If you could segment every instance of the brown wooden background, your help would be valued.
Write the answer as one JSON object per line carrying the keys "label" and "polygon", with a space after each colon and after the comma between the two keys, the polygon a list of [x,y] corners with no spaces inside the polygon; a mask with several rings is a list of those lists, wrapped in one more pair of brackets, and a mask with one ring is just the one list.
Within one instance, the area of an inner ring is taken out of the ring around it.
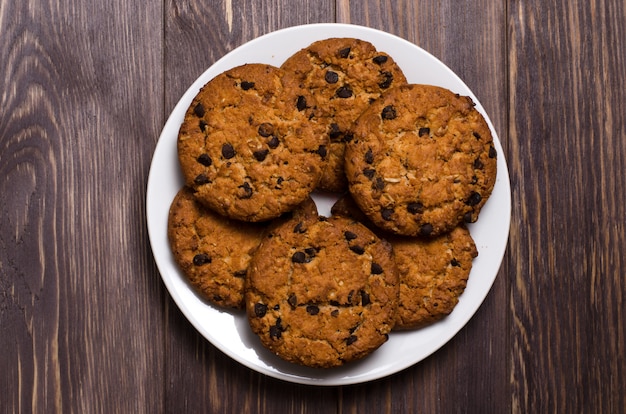
{"label": "brown wooden background", "polygon": [[[152,2],[68,0],[0,0],[0,413],[269,412],[273,413],[450,412],[472,413],[539,412],[623,413],[626,405],[626,227],[626,5],[623,0],[421,0],[417,1],[165,0]],[[508,251],[494,287],[474,318],[453,340],[428,359],[396,375],[365,385],[323,388],[295,385],[264,377],[227,358],[196,333],[169,298],[151,256],[145,221],[145,189],[152,153],[167,116],[192,81],[222,55],[254,37],[283,27],[314,22],[341,22],[365,25],[400,35],[438,57],[464,79],[490,115],[505,150],[511,176],[513,213]]]}

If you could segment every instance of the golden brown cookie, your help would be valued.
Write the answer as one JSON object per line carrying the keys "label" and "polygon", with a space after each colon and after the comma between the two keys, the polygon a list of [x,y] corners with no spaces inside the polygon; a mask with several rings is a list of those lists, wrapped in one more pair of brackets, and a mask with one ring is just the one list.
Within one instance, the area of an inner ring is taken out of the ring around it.
{"label": "golden brown cookie", "polygon": [[264,346],[285,360],[307,366],[324,368],[337,366],[370,354],[388,339],[388,334],[393,327],[398,295],[397,274],[391,254],[391,247],[362,225],[346,218],[310,218],[295,217],[270,231],[262,241],[252,260],[246,287],[246,308],[251,328],[259,337]]}
{"label": "golden brown cookie", "polygon": [[214,304],[225,308],[243,308],[244,284],[250,259],[260,242],[266,225],[236,221],[221,216],[200,204],[195,198],[191,189],[185,187],[178,192],[170,207],[168,222],[168,237],[175,261],[191,284],[200,294]]}
{"label": "golden brown cookie", "polygon": [[468,229],[462,224],[450,232],[434,237],[421,237],[397,236],[376,228],[358,208],[356,204],[350,196],[343,196],[332,206],[332,214],[351,218],[361,221],[381,237],[386,239],[392,246],[399,274],[400,291],[395,329],[400,330],[419,328],[441,319],[452,312],[465,288],[471,271],[473,260],[478,254],[475,244]]}
{"label": "golden brown cookie", "polygon": [[394,249],[394,256],[400,276],[400,296],[395,329],[411,329],[427,325],[441,319],[452,312],[465,288],[471,271],[473,260],[478,254],[475,244],[467,228],[461,224],[450,232],[432,238],[397,236],[388,238]]}
{"label": "golden brown cookie", "polygon": [[388,54],[379,51],[369,42],[352,38],[331,38],[315,42],[291,56],[281,67],[287,72],[286,79],[293,90],[301,89],[299,101],[300,108],[310,116],[312,122],[319,124],[330,141],[328,162],[319,185],[320,190],[339,192],[348,189],[343,168],[345,142],[352,138],[351,125],[371,101],[379,97],[382,92],[393,86],[405,84],[406,79],[400,68]]}
{"label": "golden brown cookie", "polygon": [[327,153],[328,137],[316,133],[303,111],[298,110],[298,94],[283,84],[283,70],[272,66],[261,64],[247,64],[223,72],[207,83],[196,96],[187,111],[178,135],[178,154],[186,184],[195,190],[195,196],[204,204],[220,214],[236,219],[248,221],[261,221],[275,218],[292,209],[305,200],[316,186],[321,176]]}
{"label": "golden brown cookie", "polygon": [[345,167],[351,193],[360,208],[377,226],[398,234],[434,236],[450,231],[461,223],[476,221],[480,210],[490,195],[496,180],[496,152],[490,130],[484,118],[475,108],[471,99],[436,86],[411,84],[397,87],[385,93],[368,107],[355,123],[353,140],[346,144]]}

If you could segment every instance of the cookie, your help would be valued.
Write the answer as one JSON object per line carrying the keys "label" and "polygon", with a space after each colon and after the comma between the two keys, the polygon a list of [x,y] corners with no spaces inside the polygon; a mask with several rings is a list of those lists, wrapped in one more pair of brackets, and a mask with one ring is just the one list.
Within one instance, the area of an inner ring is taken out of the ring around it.
{"label": "cookie", "polygon": [[350,191],[361,210],[378,226],[396,234],[434,236],[450,231],[461,223],[476,221],[482,207],[492,192],[496,177],[496,152],[490,130],[484,118],[476,109],[471,99],[437,86],[411,84],[397,87],[385,93],[368,107],[355,123],[353,130],[353,139],[346,144],[345,165]]}
{"label": "cookie", "polygon": [[198,202],[191,189],[185,187],[178,192],[170,207],[168,222],[168,237],[175,260],[184,275],[197,292],[212,303],[218,306],[228,308],[243,308],[244,284],[249,263],[253,253],[261,241],[266,225],[236,221],[220,216]]}
{"label": "cookie", "polygon": [[394,250],[394,257],[398,268],[400,280],[400,294],[395,329],[410,329],[417,328],[430,324],[443,318],[452,312],[459,300],[459,296],[464,292],[471,271],[473,259],[479,254],[468,229],[464,225],[460,225],[449,232],[432,238],[397,236],[388,239]]}
{"label": "cookie", "polygon": [[[436,237],[419,237],[397,236],[387,233],[377,234],[386,239],[393,247],[394,259],[398,268],[400,291],[394,330],[414,329],[428,325],[443,318],[452,312],[465,288],[471,271],[473,260],[478,254],[475,244],[468,229],[463,224],[449,232]],[[364,220],[368,224],[372,225],[357,207],[350,196],[340,198],[332,207],[332,214]]]}
{"label": "cookie", "polygon": [[390,56],[378,50],[369,42],[352,38],[331,38],[315,42],[291,56],[280,67],[287,72],[286,79],[292,90],[301,90],[300,107],[311,117],[311,121],[319,124],[330,141],[328,160],[318,189],[340,193],[348,188],[343,168],[345,143],[352,138],[351,125],[371,101],[379,97],[382,92],[393,86],[405,84],[406,79],[400,68]]}
{"label": "cookie", "polygon": [[316,133],[304,112],[298,109],[298,95],[283,84],[283,70],[264,64],[247,64],[226,71],[218,75],[201,88],[188,109],[178,135],[178,155],[186,185],[195,189],[195,196],[205,205],[222,215],[245,221],[261,221],[273,219],[290,210],[305,200],[316,186],[321,176],[327,153],[328,137]]}
{"label": "cookie", "polygon": [[300,218],[296,217],[269,232],[261,243],[251,262],[245,297],[247,313],[251,328],[259,337],[263,345],[285,360],[306,366],[324,368],[338,366],[366,356],[382,345],[393,327],[398,295],[397,273],[389,244],[381,240],[364,226],[346,218]]}

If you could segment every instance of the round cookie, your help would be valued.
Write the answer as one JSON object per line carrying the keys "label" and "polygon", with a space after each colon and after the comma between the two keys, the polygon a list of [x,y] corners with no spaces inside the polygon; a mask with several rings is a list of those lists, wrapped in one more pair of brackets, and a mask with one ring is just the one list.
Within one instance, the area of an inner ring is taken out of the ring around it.
{"label": "round cookie", "polygon": [[251,328],[259,337],[264,346],[285,360],[306,366],[324,368],[338,366],[370,354],[387,340],[394,323],[398,296],[397,273],[389,244],[379,239],[364,226],[346,218],[301,219],[297,217],[272,230],[263,240],[251,261],[245,296],[247,313]]}
{"label": "round cookie", "polygon": [[192,190],[186,187],[178,192],[170,207],[168,222],[168,237],[175,261],[192,286],[204,297],[214,304],[225,308],[243,308],[244,284],[249,263],[253,253],[261,241],[266,225],[236,221],[221,216],[200,204],[195,198]]}
{"label": "round cookie", "polygon": [[285,70],[287,82],[294,91],[300,89],[300,106],[311,118],[312,122],[318,123],[330,140],[328,161],[318,187],[322,190],[339,192],[347,190],[347,183],[343,169],[345,144],[352,136],[351,128],[352,124],[371,101],[379,97],[382,92],[393,86],[405,84],[406,79],[400,68],[388,54],[379,51],[369,42],[352,38],[331,38],[317,41],[297,52],[284,62],[281,68]]}
{"label": "round cookie", "polygon": [[262,221],[275,218],[304,201],[316,186],[321,176],[327,153],[328,137],[316,133],[304,112],[298,110],[298,94],[283,85],[283,70],[264,64],[247,64],[226,71],[218,75],[201,88],[188,109],[178,135],[178,156],[186,184],[195,190],[195,196],[204,204],[220,214],[236,219],[248,221]]}
{"label": "round cookie", "polygon": [[[419,237],[397,236],[389,234],[379,234],[380,237],[384,237],[393,247],[395,261],[398,269],[400,290],[394,330],[404,330],[418,328],[429,324],[441,319],[452,312],[465,288],[471,271],[473,259],[479,254],[468,229],[462,225],[449,232],[436,237]],[[364,220],[367,225],[371,225],[357,207],[350,196],[339,198],[332,208],[332,214]]]}
{"label": "round cookie", "polygon": [[385,93],[360,116],[353,128],[354,138],[346,147],[346,170],[350,191],[360,208],[377,226],[398,234],[434,236],[450,231],[461,223],[476,221],[480,210],[490,195],[496,180],[496,152],[490,130],[484,118],[475,108],[472,100],[437,86],[411,84],[397,87]]}

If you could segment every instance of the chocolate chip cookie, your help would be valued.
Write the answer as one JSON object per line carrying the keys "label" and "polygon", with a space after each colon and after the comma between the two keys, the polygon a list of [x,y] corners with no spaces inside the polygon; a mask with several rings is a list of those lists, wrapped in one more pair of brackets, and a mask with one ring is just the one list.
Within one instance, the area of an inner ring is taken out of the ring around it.
{"label": "chocolate chip cookie", "polygon": [[346,218],[310,218],[295,217],[270,231],[263,239],[251,262],[246,288],[246,308],[251,328],[259,337],[264,346],[285,360],[307,366],[324,368],[337,366],[368,355],[384,343],[393,327],[397,307],[398,289],[397,273],[389,244],[381,240],[364,226]]}
{"label": "chocolate chip cookie", "polygon": [[178,135],[178,155],[186,184],[194,189],[198,200],[215,211],[231,218],[248,221],[262,221],[275,218],[303,202],[318,184],[327,155],[328,137],[315,132],[305,113],[299,109],[298,94],[283,84],[284,71],[273,66],[257,63],[240,66],[223,72],[208,82],[196,95],[186,113]]}
{"label": "chocolate chip cookie", "polygon": [[400,289],[396,321],[394,329],[404,330],[422,327],[441,319],[452,312],[465,288],[471,271],[473,260],[479,254],[469,231],[463,224],[449,232],[435,237],[423,237],[397,236],[376,228],[359,209],[353,199],[349,195],[340,198],[331,209],[333,215],[348,217],[361,221],[380,237],[385,239],[393,246],[394,258],[398,269]]}
{"label": "chocolate chip cookie", "polygon": [[311,117],[311,121],[319,124],[330,141],[328,160],[319,185],[319,189],[336,192],[344,191],[348,188],[343,169],[345,142],[352,139],[351,125],[365,108],[384,91],[394,86],[406,83],[406,79],[400,68],[390,56],[378,50],[369,42],[352,38],[331,38],[315,42],[291,56],[281,66],[287,73],[287,81],[293,90],[301,90],[298,102],[300,109]]}
{"label": "chocolate chip cookie", "polygon": [[461,223],[476,221],[482,207],[490,195],[496,180],[496,152],[489,127],[469,97],[460,96],[446,89],[436,86],[411,84],[397,87],[385,93],[368,107],[355,123],[352,140],[346,144],[345,165],[350,191],[360,208],[377,226],[398,234],[409,235],[435,236],[450,231]]}
{"label": "chocolate chip cookie", "polygon": [[198,202],[191,189],[185,187],[178,192],[170,207],[168,222],[168,237],[175,261],[192,286],[204,297],[214,304],[225,308],[243,308],[244,283],[251,257],[261,241],[266,225],[258,223],[250,223],[232,220],[218,215]]}

